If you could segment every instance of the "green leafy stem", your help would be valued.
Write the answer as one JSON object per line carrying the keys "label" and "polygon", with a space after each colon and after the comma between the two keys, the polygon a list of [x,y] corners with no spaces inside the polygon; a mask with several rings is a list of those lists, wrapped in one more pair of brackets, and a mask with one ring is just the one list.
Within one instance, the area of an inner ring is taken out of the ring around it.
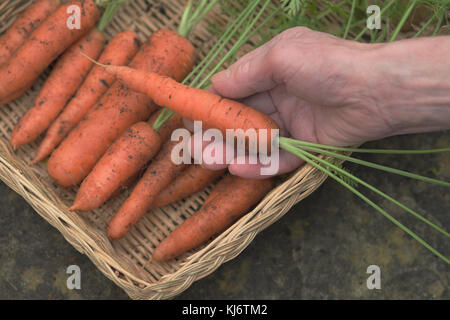
{"label": "green leafy stem", "polygon": [[[416,234],[356,189],[355,185],[361,185],[384,198],[430,226],[442,234],[449,238],[450,234],[446,231],[421,215],[383,192],[345,170],[341,167],[333,163],[332,159],[352,162],[361,165],[425,182],[433,183],[450,188],[450,183],[401,170],[373,163],[348,156],[338,152],[352,152],[394,154],[419,154],[445,152],[450,152],[450,148],[435,149],[427,150],[382,150],[366,149],[335,147],[297,140],[288,138],[279,137],[279,147],[295,155],[322,172],[326,174],[351,191],[356,195],[383,215],[426,248],[447,263],[450,263],[449,259],[426,242]],[[320,154],[328,158],[321,158],[313,153]]]}

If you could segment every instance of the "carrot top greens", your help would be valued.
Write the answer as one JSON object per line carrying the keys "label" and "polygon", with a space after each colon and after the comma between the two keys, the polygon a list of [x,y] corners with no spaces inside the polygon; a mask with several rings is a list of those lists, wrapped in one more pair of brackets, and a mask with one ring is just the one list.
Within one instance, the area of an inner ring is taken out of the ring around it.
{"label": "carrot top greens", "polygon": [[101,3],[95,2],[100,6],[104,6],[105,10],[97,26],[97,29],[102,32],[110,22],[113,18],[118,9],[125,3],[130,0],[110,0],[108,1],[98,1]]}

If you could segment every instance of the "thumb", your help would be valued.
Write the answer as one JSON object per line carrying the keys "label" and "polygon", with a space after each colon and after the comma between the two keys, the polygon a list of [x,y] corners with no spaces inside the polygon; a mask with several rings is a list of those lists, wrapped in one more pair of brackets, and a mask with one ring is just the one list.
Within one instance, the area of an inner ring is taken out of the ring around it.
{"label": "thumb", "polygon": [[273,73],[274,67],[269,56],[271,48],[270,42],[245,55],[227,69],[216,74],[211,78],[212,88],[222,96],[234,99],[238,99],[252,95],[256,93],[263,92],[272,89],[276,84],[274,80]]}

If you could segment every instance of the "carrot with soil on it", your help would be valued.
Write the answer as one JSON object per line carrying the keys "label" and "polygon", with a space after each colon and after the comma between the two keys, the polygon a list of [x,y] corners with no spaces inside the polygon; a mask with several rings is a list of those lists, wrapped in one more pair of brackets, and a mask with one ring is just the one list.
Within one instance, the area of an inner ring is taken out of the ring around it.
{"label": "carrot with soil on it", "polygon": [[195,164],[189,166],[187,169],[180,173],[172,183],[160,193],[152,204],[152,208],[159,208],[186,198],[202,190],[225,174],[226,169],[220,170],[212,170],[204,168],[201,165]]}
{"label": "carrot with soil on it", "polygon": [[26,8],[8,29],[0,38],[0,66],[4,64],[12,57],[15,52],[26,40],[32,31],[33,31],[48,17],[59,7],[61,3],[60,0],[37,0]]}
{"label": "carrot with soil on it", "polygon": [[[131,90],[120,81],[116,81],[98,102],[94,108],[90,110],[83,120],[78,124],[52,153],[47,163],[47,168],[50,176],[61,186],[71,186],[79,184],[89,173],[111,144],[128,128],[135,123],[147,120],[157,107],[151,99],[145,95]],[[187,39],[174,32],[163,29],[154,33],[138,52],[130,64],[131,68],[153,71],[181,80],[190,72],[194,62],[194,47]]]}
{"label": "carrot with soil on it", "polygon": [[82,183],[72,206],[68,210],[74,210],[87,211],[95,209],[101,205],[130,177],[137,173],[141,167],[145,165],[149,159],[155,155],[159,150],[161,143],[160,137],[149,125],[144,122],[139,122],[125,131],[109,148],[91,172]]}
{"label": "carrot with soil on it", "polygon": [[14,149],[33,141],[48,128],[68,102],[74,95],[92,68],[92,63],[88,63],[81,53],[94,55],[98,57],[103,50],[106,40],[102,32],[115,13],[115,10],[110,10],[111,7],[117,8],[117,0],[111,0],[103,14],[96,28],[92,28],[90,32],[83,37],[66,50],[58,60],[55,66],[48,77],[35,101],[35,103],[20,120],[13,130],[10,142]]}
{"label": "carrot with soil on it", "polygon": [[107,234],[110,239],[119,239],[125,236],[128,231],[138,222],[151,206],[153,202],[161,191],[165,189],[176,177],[176,176],[186,168],[186,163],[177,164],[172,161],[172,150],[180,142],[176,141],[168,141],[155,158],[149,165],[144,174],[135,187],[129,196],[117,212],[109,222],[108,227]]}
{"label": "carrot with soil on it", "polygon": [[239,102],[223,98],[209,91],[191,87],[182,84],[171,78],[153,73],[122,66],[103,65],[105,69],[113,74],[131,89],[145,94],[151,98],[156,104],[164,106],[178,113],[182,116],[188,119],[202,121],[204,127],[211,128],[216,128],[220,130],[225,134],[227,129],[233,129],[237,134],[239,129],[242,129],[244,134],[248,129],[254,129],[259,142],[260,135],[259,134],[260,130],[267,130],[267,150],[271,150],[272,140],[276,138],[271,129],[280,129],[276,123],[270,116]]}
{"label": "carrot with soil on it", "polygon": [[227,175],[215,186],[204,205],[192,216],[186,220],[158,245],[153,253],[152,260],[157,261],[167,261],[176,258],[190,250],[194,249],[208,241],[212,237],[222,232],[238,219],[245,214],[267,194],[274,187],[274,179],[272,178],[261,180],[255,180],[245,179],[235,176]]}
{"label": "carrot with soil on it", "polygon": [[[84,35],[91,30],[95,23],[99,19],[100,12],[93,0],[78,0],[68,2],[62,5],[37,28],[33,31],[22,46],[21,45],[7,63],[0,68],[0,104],[9,102],[20,96],[28,89],[29,89],[42,72],[64,51]],[[81,11],[80,24],[80,29],[69,29],[66,24],[68,17],[67,9],[72,5],[78,5]]]}
{"label": "carrot with soil on it", "polygon": [[[94,66],[89,73],[75,95],[64,108],[48,129],[43,140],[40,144],[35,157],[32,162],[33,164],[43,160],[48,157],[51,153],[67,135],[82,119],[114,82],[115,77],[105,71],[102,67]],[[111,39],[100,56],[99,60],[104,64],[123,65],[127,65],[137,52],[140,46],[140,41],[138,35],[131,31],[127,30],[119,33]]]}
{"label": "carrot with soil on it", "polygon": [[68,101],[74,94],[86,75],[92,67],[92,63],[88,63],[79,52],[89,53],[95,56],[99,55],[105,43],[103,35],[94,28],[90,32],[66,50],[54,67],[35,100],[34,106],[28,110],[15,126],[11,134],[10,143],[14,149],[35,140],[41,133],[45,131]]}
{"label": "carrot with soil on it", "polygon": [[[182,126],[182,119],[180,116],[174,115],[174,119],[172,119],[163,124],[159,131],[157,131],[162,141],[166,141],[173,130]],[[109,197],[109,199],[113,198],[119,195],[122,190],[130,188],[142,175],[145,170],[146,166],[144,165],[136,172],[124,181],[120,185]],[[149,124],[153,124],[160,114],[161,110],[157,111],[159,112],[155,112],[147,122]],[[78,198],[80,192],[80,197],[82,197],[81,190],[85,188],[83,186],[89,175],[83,182],[78,191],[77,196]],[[75,211],[77,205],[74,202]],[[136,124],[131,127],[132,128],[136,126]],[[76,197],[75,202],[78,201]],[[85,205],[81,204],[80,207]],[[96,166],[99,164],[97,162]],[[93,170],[94,172],[95,166]],[[90,209],[92,210],[96,208]]]}
{"label": "carrot with soil on it", "polygon": [[166,141],[173,130],[182,127],[183,123],[181,117],[175,115],[165,123],[159,131],[155,131],[151,126],[158,116],[160,112],[155,112],[148,122],[139,122],[133,125],[124,132],[108,149],[81,184],[73,204],[69,210],[87,211],[96,209],[113,196],[114,193],[123,186],[134,181],[132,177],[136,179],[139,172],[158,152],[162,144]]}

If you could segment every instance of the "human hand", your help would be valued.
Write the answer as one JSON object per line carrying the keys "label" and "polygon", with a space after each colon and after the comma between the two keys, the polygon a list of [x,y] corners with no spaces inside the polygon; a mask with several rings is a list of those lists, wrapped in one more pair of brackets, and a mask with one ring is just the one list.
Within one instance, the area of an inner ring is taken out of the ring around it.
{"label": "human hand", "polygon": [[[212,80],[212,90],[222,96],[240,101],[270,115],[281,126],[280,135],[306,141],[335,146],[350,146],[400,133],[407,133],[412,122],[422,123],[422,127],[414,126],[415,132],[432,130],[436,128],[423,123],[423,119],[414,122],[411,117],[411,112],[417,109],[410,96],[426,97],[427,93],[411,92],[415,89],[408,89],[409,78],[402,75],[406,72],[411,76],[422,74],[421,66],[409,67],[410,61],[405,61],[405,51],[418,44],[411,41],[400,41],[402,45],[374,44],[365,44],[341,39],[325,33],[316,32],[302,27],[297,27],[285,31],[267,43],[244,56],[229,68],[213,76]],[[210,169],[220,169],[228,166],[229,171],[233,174],[248,178],[261,178],[260,173],[261,164],[238,164],[234,161],[227,164],[203,164]],[[303,161],[281,149],[278,174],[289,172],[300,166]],[[427,99],[434,106],[440,103]],[[450,108],[446,108],[445,115],[449,115]],[[403,103],[402,109],[396,108]],[[398,104],[390,104],[389,100]]]}

